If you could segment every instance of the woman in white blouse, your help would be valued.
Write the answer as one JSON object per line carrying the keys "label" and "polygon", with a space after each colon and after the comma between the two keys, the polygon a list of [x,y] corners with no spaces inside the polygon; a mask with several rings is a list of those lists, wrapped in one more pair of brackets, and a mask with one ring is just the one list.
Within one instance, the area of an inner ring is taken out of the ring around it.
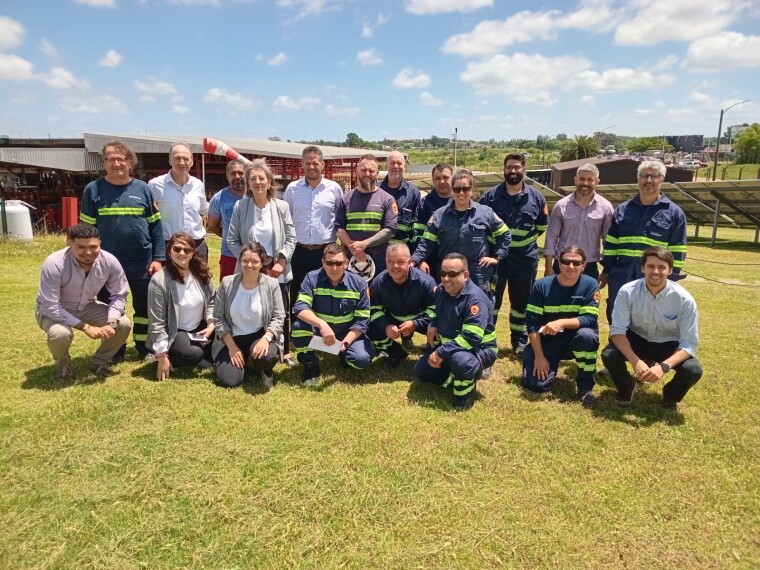
{"label": "woman in white blouse", "polygon": [[210,341],[214,332],[213,316],[214,289],[207,264],[197,253],[194,239],[190,235],[179,232],[172,235],[167,244],[167,259],[165,267],[154,274],[148,288],[148,312],[149,320],[147,346],[154,352],[157,360],[157,380],[168,379],[173,367],[188,366],[199,366],[205,368],[211,366]]}
{"label": "woman in white blouse", "polygon": [[263,385],[267,388],[274,386],[273,369],[282,351],[281,338],[286,313],[279,284],[276,279],[265,274],[266,268],[272,265],[272,261],[260,243],[249,243],[241,249],[238,257],[242,272],[223,278],[217,293],[213,313],[217,334],[212,351],[216,366],[217,383],[225,387],[236,387],[243,383],[246,364],[260,373]]}
{"label": "woman in white blouse", "polygon": [[[295,228],[287,202],[275,197],[276,190],[273,173],[264,159],[256,159],[245,170],[246,196],[235,204],[227,233],[227,246],[238,259],[244,244],[257,243],[263,246],[267,254],[274,259],[272,265],[265,273],[279,282],[284,305],[290,308],[289,295],[289,284],[293,277],[290,261],[296,245]],[[295,362],[288,353],[290,342],[290,318],[286,311],[283,333],[284,361],[289,366],[294,366]],[[241,271],[239,260],[235,272]]]}

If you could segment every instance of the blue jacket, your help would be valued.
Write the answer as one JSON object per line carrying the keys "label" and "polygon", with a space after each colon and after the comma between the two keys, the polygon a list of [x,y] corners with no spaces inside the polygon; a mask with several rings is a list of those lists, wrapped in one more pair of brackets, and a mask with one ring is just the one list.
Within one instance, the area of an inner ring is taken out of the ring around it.
{"label": "blue jacket", "polygon": [[398,214],[396,232],[391,242],[402,242],[407,244],[411,248],[415,240],[414,231],[414,217],[420,202],[420,192],[417,186],[403,179],[399,188],[395,189],[390,188],[388,184],[388,176],[386,176],[379,186],[394,198],[396,202],[398,210]]}
{"label": "blue jacket", "polygon": [[599,297],[598,282],[592,277],[585,275],[581,275],[577,283],[569,287],[562,286],[559,282],[557,275],[540,278],[534,284],[531,291],[526,311],[526,323],[528,333],[537,333],[541,326],[558,319],[568,319],[577,318],[580,323],[580,328],[591,328],[598,331]]}
{"label": "blue jacket", "polygon": [[530,185],[524,184],[522,193],[512,197],[507,193],[506,182],[502,182],[481,196],[479,203],[488,206],[510,227],[512,238],[506,263],[510,270],[528,269],[536,264],[539,258],[539,251],[537,243],[538,237],[545,232],[548,224],[548,209],[546,201],[541,193]]}
{"label": "blue jacket", "polygon": [[[417,246],[421,240],[427,224],[434,212],[443,207],[447,206],[452,201],[452,196],[444,198],[440,197],[435,190],[433,190],[421,198],[414,217],[414,245]],[[415,248],[411,248],[413,254]]]}
{"label": "blue jacket", "polygon": [[370,305],[367,293],[367,285],[364,280],[350,272],[346,271],[341,282],[337,286],[333,285],[323,268],[308,273],[304,279],[301,289],[293,308],[293,315],[297,317],[298,313],[303,310],[311,310],[321,319],[328,323],[338,337],[343,337],[351,328],[363,333],[367,332],[370,315]]}
{"label": "blue jacket", "polygon": [[417,268],[411,268],[407,280],[402,284],[396,284],[386,270],[373,279],[370,286],[370,294],[371,312],[370,321],[385,329],[391,323],[389,317],[399,322],[412,321],[416,330],[426,329],[435,313],[435,294],[436,286],[433,278]]}

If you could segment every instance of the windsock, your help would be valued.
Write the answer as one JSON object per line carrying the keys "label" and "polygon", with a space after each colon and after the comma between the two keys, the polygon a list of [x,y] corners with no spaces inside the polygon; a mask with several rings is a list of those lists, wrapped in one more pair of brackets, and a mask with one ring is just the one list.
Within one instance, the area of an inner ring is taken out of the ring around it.
{"label": "windsock", "polygon": [[233,160],[237,159],[245,163],[246,165],[251,164],[251,161],[243,156],[223,142],[210,138],[203,138],[203,147],[205,152],[216,155],[222,156],[226,156],[228,159]]}

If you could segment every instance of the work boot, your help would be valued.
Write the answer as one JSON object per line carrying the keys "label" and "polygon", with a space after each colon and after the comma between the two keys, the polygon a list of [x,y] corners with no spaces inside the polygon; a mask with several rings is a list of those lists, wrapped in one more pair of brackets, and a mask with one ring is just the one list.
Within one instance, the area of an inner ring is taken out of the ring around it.
{"label": "work boot", "polygon": [[73,377],[73,373],[70,363],[62,366],[56,366],[56,371],[55,378],[59,380],[69,379],[69,378]]}
{"label": "work boot", "polygon": [[263,387],[269,389],[273,388],[274,384],[273,371],[271,370],[269,371],[260,371],[260,375],[262,382]]}
{"label": "work boot", "polygon": [[466,395],[460,396],[454,396],[453,401],[453,407],[455,411],[460,412],[466,411],[472,408],[476,399],[477,393],[474,389]]}
{"label": "work boot", "polygon": [[629,387],[623,391],[619,391],[616,397],[616,401],[621,404],[629,404],[632,402],[634,393],[635,393],[637,386],[637,382],[631,377]]}
{"label": "work boot", "polygon": [[406,351],[410,351],[414,349],[414,344],[413,339],[411,334],[410,336],[402,337],[402,346]]}
{"label": "work boot", "polygon": [[315,364],[307,365],[304,368],[302,379],[302,387],[312,387],[316,385],[320,380],[320,368],[318,363]]}
{"label": "work boot", "polygon": [[388,347],[387,352],[388,357],[387,362],[387,366],[390,368],[396,368],[408,357],[408,353],[406,349],[400,344],[396,342],[391,342],[391,345]]}
{"label": "work boot", "polygon": [[90,370],[93,373],[97,376],[104,378],[113,376],[117,374],[111,367],[109,363],[104,363],[97,365],[95,364],[91,365]]}

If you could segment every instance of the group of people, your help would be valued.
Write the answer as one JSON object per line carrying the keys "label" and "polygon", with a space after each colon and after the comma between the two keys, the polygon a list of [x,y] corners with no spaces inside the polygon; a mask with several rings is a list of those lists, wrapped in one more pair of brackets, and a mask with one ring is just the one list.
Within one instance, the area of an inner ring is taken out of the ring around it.
{"label": "group of people", "polygon": [[[599,170],[590,162],[578,168],[575,192],[558,201],[550,216],[543,194],[525,182],[524,155],[508,153],[504,161],[504,181],[473,201],[473,173],[439,163],[432,171],[434,190],[425,196],[404,177],[405,157],[395,150],[387,155],[388,176],[379,181],[378,159],[368,153],[357,162],[357,187],[344,193],[339,185],[323,176],[325,167],[319,147],[307,146],[302,153],[304,177],[290,183],[279,199],[273,173],[265,160],[229,162],[226,172],[229,185],[207,201],[202,182],[189,174],[194,160],[188,144],[176,143],[169,152],[170,172],[146,183],[129,176],[137,157],[123,142],[113,140],[102,148],[106,175],[85,187],[79,223],[69,231],[68,247],[49,256],[42,269],[36,316],[47,337],[60,379],[72,375],[69,353],[73,327],[102,342],[92,361],[92,372],[106,377],[123,357],[125,342],[131,328],[138,354],[157,363],[157,379],[167,379],[176,366],[214,367],[217,384],[227,387],[240,386],[248,368],[258,372],[265,387],[273,387],[275,364],[302,365],[302,383],[308,387],[320,382],[320,351],[336,354],[342,368],[366,369],[381,352],[388,367],[396,367],[408,357],[414,332],[425,335],[426,346],[413,371],[417,379],[452,388],[454,409],[466,410],[475,403],[477,380],[488,377],[498,354],[495,328],[505,289],[508,295],[510,343],[513,355],[523,360],[522,386],[536,392],[550,391],[561,359],[576,359],[578,396],[585,407],[597,403],[593,392],[599,343],[598,324],[600,287],[609,286],[610,343],[601,353],[622,402],[630,402],[639,382],[655,382],[672,368],[676,375],[663,389],[663,406],[673,409],[702,374],[697,358],[697,311],[693,298],[676,283],[686,255],[686,227],[684,213],[659,191],[666,171],[661,162],[642,162],[638,170],[639,195],[615,208],[597,192]],[[215,291],[209,270],[205,228],[222,237],[219,287]],[[540,254],[537,239],[546,231],[544,278],[536,280]],[[127,285],[132,294],[134,327],[125,316]]]}

